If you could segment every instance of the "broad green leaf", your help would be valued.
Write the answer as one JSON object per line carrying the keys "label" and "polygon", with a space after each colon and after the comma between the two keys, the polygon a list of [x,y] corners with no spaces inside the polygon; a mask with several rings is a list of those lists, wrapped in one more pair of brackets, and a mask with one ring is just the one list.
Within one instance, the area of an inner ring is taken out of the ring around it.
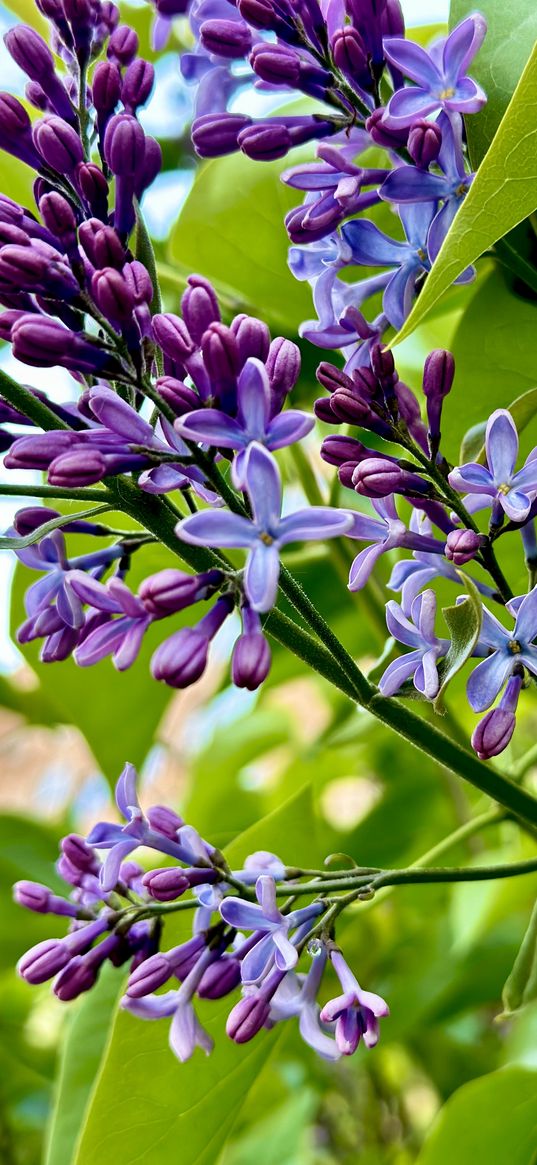
{"label": "broad green leaf", "polygon": [[458,1165],[528,1165],[534,1162],[537,1139],[537,1073],[513,1067],[486,1075],[463,1086],[444,1105],[417,1161],[417,1165],[453,1165],[454,1158]]}
{"label": "broad green leaf", "polygon": [[313,1117],[316,1106],[316,1098],[313,1089],[303,1088],[278,1109],[259,1121],[246,1134],[224,1151],[222,1165],[264,1165],[293,1165],[301,1160],[300,1151],[303,1147],[303,1134],[305,1125]]}
{"label": "broad green leaf", "polygon": [[534,1002],[537,998],[537,901],[532,912],[529,924],[511,972],[503,988],[502,997],[504,1012],[498,1019],[506,1018],[526,1004]]}
{"label": "broad green leaf", "polygon": [[283,185],[279,175],[290,162],[254,162],[240,153],[211,161],[202,168],[172,233],[170,244],[170,258],[230,289],[237,299],[237,309],[259,313],[274,328],[293,335],[301,321],[313,315],[309,285],[296,281],[287,266],[288,238],[283,221],[286,212],[300,201],[296,192]]}
{"label": "broad green leaf", "polygon": [[[461,444],[460,459],[461,464],[467,461],[476,461],[484,464],[485,458],[485,449],[484,444],[487,422],[485,421],[473,426],[465,435]],[[506,406],[514,421],[519,435],[537,413],[537,389],[533,388],[520,396]]]}
{"label": "broad green leaf", "polygon": [[451,641],[447,655],[439,670],[440,686],[434,705],[436,711],[442,711],[446,689],[451,681],[471,656],[479,637],[482,622],[483,610],[479,593],[474,583],[463,571],[457,571],[467,594],[461,603],[441,609],[448,628]]}
{"label": "broad green leaf", "polygon": [[418,299],[407,320],[392,343],[398,343],[413,332],[439,298],[462,272],[499,239],[534,211],[537,206],[537,50],[535,46],[503,119],[468,194],[456,216]]}
{"label": "broad green leaf", "polygon": [[[24,910],[13,901],[10,889],[16,881],[27,879],[48,885],[57,893],[63,893],[66,887],[56,873],[54,865],[58,852],[57,831],[36,821],[12,814],[0,815],[0,891],[2,896],[0,923],[0,967],[11,968],[26,949],[45,938],[65,931],[65,922]],[[39,794],[36,798],[36,809],[39,809]]]}
{"label": "broad green leaf", "polygon": [[452,391],[445,401],[442,419],[442,451],[451,462],[458,459],[463,426],[469,428],[486,420],[495,407],[508,407],[537,384],[537,348],[535,341],[537,326],[537,303],[514,295],[510,292],[500,271],[490,273],[482,283],[463,316],[455,333],[451,347],[456,361],[456,375]]}
{"label": "broad green leaf", "polygon": [[537,7],[534,0],[516,0],[515,4],[503,0],[481,0],[477,6],[472,0],[451,0],[450,11],[450,28],[477,10],[487,19],[487,34],[479,52],[470,67],[469,72],[483,87],[487,95],[487,102],[483,110],[476,114],[469,115],[465,120],[471,158],[474,168],[481,162],[494,136],[525,66],[537,36]]}
{"label": "broad green leaf", "polygon": [[101,1061],[107,1044],[116,1007],[124,982],[124,972],[106,964],[97,985],[74,1005],[67,1031],[63,1040],[58,1079],[55,1092],[55,1102],[48,1133],[44,1165],[69,1165],[73,1158],[77,1141]]}
{"label": "broad green leaf", "polygon": [[[215,1049],[207,1059],[199,1049],[187,1064],[178,1064],[168,1046],[168,1021],[145,1023],[123,1012],[118,1015],[74,1165],[102,1165],[106,1160],[118,1165],[166,1165],[179,1161],[184,1165],[214,1165],[250,1088],[274,1046],[278,1033],[262,1033],[246,1046],[237,1047],[225,1036],[225,1021],[233,1002],[228,999],[196,1005],[202,1023],[215,1039]],[[256,848],[274,850],[285,860],[306,864],[319,860],[315,842],[315,828],[309,787],[237,838],[225,853],[233,868]],[[164,948],[186,936],[188,923],[183,920],[165,931]]]}

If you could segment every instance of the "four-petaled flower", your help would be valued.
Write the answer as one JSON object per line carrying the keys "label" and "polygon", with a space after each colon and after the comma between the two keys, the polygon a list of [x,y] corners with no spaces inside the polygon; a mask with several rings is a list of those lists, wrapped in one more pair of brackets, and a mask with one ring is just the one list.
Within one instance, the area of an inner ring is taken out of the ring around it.
{"label": "four-petaled flower", "polygon": [[285,976],[272,999],[269,1018],[272,1023],[294,1017],[298,1018],[300,1034],[306,1043],[325,1059],[336,1060],[340,1058],[341,1052],[333,1038],[328,1035],[320,1018],[320,1008],[316,998],[327,961],[326,949],[323,944],[321,952],[314,958],[306,975],[290,972]]}
{"label": "four-petaled flower", "polygon": [[437,209],[436,201],[400,205],[400,216],[406,235],[406,241],[394,240],[381,231],[374,223],[364,219],[352,220],[342,227],[341,232],[352,253],[351,262],[370,267],[387,267],[396,269],[387,281],[383,296],[383,309],[390,323],[396,328],[400,328],[409,312],[414,298],[419,277],[429,271],[428,233]]}
{"label": "four-petaled flower", "polygon": [[351,591],[357,591],[364,586],[376,562],[381,555],[395,548],[402,548],[425,551],[432,555],[442,555],[444,551],[444,542],[408,529],[398,516],[393,496],[380,499],[372,499],[372,505],[378,517],[374,518],[357,513],[353,517],[353,524],[347,532],[348,537],[373,543],[358,554],[351,565],[348,586]]}
{"label": "four-petaled flower", "polygon": [[273,960],[278,971],[290,971],[298,961],[298,950],[289,937],[289,933],[321,912],[323,908],[319,902],[291,911],[284,916],[277,907],[275,879],[269,875],[261,875],[256,882],[257,905],[233,896],[225,898],[220,905],[220,914],[225,921],[236,928],[259,932],[259,940],[244,957],[241,966],[242,979],[244,983],[254,983],[260,980]]}
{"label": "four-petaled flower", "polygon": [[507,604],[508,612],[515,617],[515,625],[512,631],[508,631],[487,609],[483,607],[483,620],[478,647],[480,653],[489,649],[490,653],[473,671],[467,683],[467,693],[469,701],[474,711],[481,712],[489,708],[507,680],[515,671],[519,672],[523,666],[537,677],[537,647],[533,641],[537,635],[537,586],[525,597],[517,597]]}
{"label": "four-petaled flower", "polygon": [[321,1009],[320,1020],[327,1023],[336,1022],[335,1033],[336,1046],[342,1055],[352,1055],[362,1037],[366,1047],[371,1048],[378,1042],[379,1032],[379,1019],[389,1015],[388,1005],[380,996],[362,989],[339,950],[333,950],[330,955],[331,961],[340,981],[343,991],[342,995],[332,999]]}
{"label": "four-petaled flower", "polygon": [[449,474],[449,483],[460,492],[466,491],[476,496],[470,499],[472,510],[483,508],[492,503],[492,523],[499,526],[503,519],[502,510],[513,522],[523,522],[528,516],[533,499],[537,496],[537,446],[531,451],[524,465],[518,472],[514,472],[519,446],[518,433],[511,415],[506,409],[498,409],[489,418],[486,429],[485,442],[487,466],[472,461],[456,468]]}
{"label": "four-petaled flower", "polygon": [[400,605],[393,600],[388,601],[386,609],[386,622],[391,635],[397,640],[412,648],[410,652],[390,663],[379,682],[379,689],[384,696],[391,696],[408,680],[412,677],[417,690],[429,699],[433,699],[438,693],[440,683],[436,664],[448,651],[449,641],[437,637],[435,633],[436,597],[433,591],[428,588],[413,601],[410,619],[406,617]]}
{"label": "four-petaled flower", "polygon": [[486,33],[486,22],[481,15],[475,14],[462,21],[443,42],[433,45],[429,53],[417,44],[401,38],[384,38],[383,44],[386,59],[416,84],[396,91],[390,99],[383,120],[387,127],[397,129],[410,124],[415,120],[444,110],[451,115],[456,112],[464,114],[478,112],[486,102],[486,95],[478,84],[466,74],[466,70],[479,49]]}
{"label": "four-petaled flower", "polygon": [[176,528],[178,535],[185,541],[199,545],[245,548],[248,554],[244,577],[244,587],[249,603],[255,611],[264,612],[271,609],[276,599],[279,573],[279,550],[289,542],[331,538],[345,533],[352,525],[352,516],[346,511],[316,505],[281,518],[282,489],[278,466],[268,451],[257,442],[253,442],[247,451],[243,469],[243,482],[250,501],[253,519],[233,513],[212,511],[200,512],[181,521]]}

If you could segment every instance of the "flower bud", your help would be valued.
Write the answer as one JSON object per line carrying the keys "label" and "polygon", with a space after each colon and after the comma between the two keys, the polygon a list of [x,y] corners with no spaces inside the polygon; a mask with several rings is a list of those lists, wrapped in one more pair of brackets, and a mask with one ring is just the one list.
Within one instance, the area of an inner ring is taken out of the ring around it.
{"label": "flower bud", "polygon": [[232,992],[241,982],[241,967],[240,960],[231,956],[225,956],[211,964],[205,971],[198,987],[198,997],[208,999],[219,999]]}
{"label": "flower bud", "polygon": [[66,251],[70,251],[76,247],[76,237],[77,221],[71,203],[62,195],[55,191],[51,191],[43,196],[40,200],[39,205],[40,212],[44,222],[50,232],[62,243]]}
{"label": "flower bud", "polygon": [[78,487],[90,485],[100,481],[109,471],[106,460],[100,450],[88,446],[82,447],[80,444],[50,462],[48,477],[50,484],[64,488]]}
{"label": "flower bud", "polygon": [[367,91],[372,88],[373,79],[369,68],[367,52],[362,38],[357,28],[348,25],[336,31],[333,36],[331,42],[332,54],[336,67],[343,72],[353,85],[357,84],[361,88]]}
{"label": "flower bud", "polygon": [[200,407],[200,400],[198,395],[194,389],[186,385],[181,381],[171,376],[163,376],[156,381],[156,388],[159,394],[174,411],[179,417]]}
{"label": "flower bud", "polygon": [[418,475],[401,469],[395,462],[376,456],[368,458],[359,464],[353,474],[353,484],[356,492],[364,496],[376,498],[386,497],[395,492],[404,494],[423,493],[429,490],[429,484],[422,479]]}
{"label": "flower bud", "polygon": [[229,59],[242,58],[250,51],[252,44],[252,36],[250,28],[244,21],[223,19],[209,19],[202,22],[199,33],[202,46],[209,53]]}
{"label": "flower bud", "polygon": [[74,868],[83,873],[97,873],[99,869],[99,863],[94,850],[87,844],[83,838],[75,834],[68,834],[61,841],[61,848],[62,852]]}
{"label": "flower bud", "polygon": [[134,179],[145,154],[145,137],[143,129],[137,120],[128,113],[114,115],[108,123],[105,134],[103,146],[105,158],[111,170],[114,175]]}
{"label": "flower bud", "polygon": [[378,107],[365,122],[365,128],[374,142],[383,148],[397,150],[406,145],[409,130],[409,126],[402,129],[394,130],[387,127],[383,122],[385,111],[385,107]]}
{"label": "flower bud", "polygon": [[135,57],[138,51],[139,43],[138,35],[133,28],[127,25],[120,25],[115,29],[110,38],[107,48],[107,55],[110,60],[116,61],[121,65],[128,65]]}
{"label": "flower bud", "polygon": [[62,1002],[70,1002],[86,991],[93,987],[97,979],[99,966],[95,966],[93,960],[89,960],[84,956],[79,955],[72,958],[59,974],[53,986],[54,993]]}
{"label": "flower bud", "polygon": [[156,830],[172,840],[177,840],[177,831],[185,825],[184,821],[175,811],[168,807],[158,805],[149,807],[147,814],[147,818],[152,829]]}
{"label": "flower bud", "polygon": [[105,317],[113,324],[126,325],[132,321],[132,315],[134,307],[134,299],[127,283],[122,274],[111,266],[95,272],[91,281],[91,292],[96,304]]}
{"label": "flower bud", "polygon": [[269,379],[272,397],[275,405],[273,412],[278,412],[287,395],[295,385],[300,374],[301,364],[301,351],[295,343],[283,337],[277,337],[271,342],[266,362],[266,368]]}
{"label": "flower bud", "polygon": [[7,152],[30,165],[34,169],[39,170],[42,164],[42,160],[34,145],[32,134],[32,127],[27,111],[16,97],[8,93],[0,93],[0,145]]}
{"label": "flower bud", "polygon": [[25,880],[15,883],[13,890],[13,897],[17,904],[36,913],[46,914],[51,913],[71,917],[77,917],[77,906],[64,898],[54,895],[46,885]]}
{"label": "flower bud", "polygon": [[231,329],[237,340],[239,352],[239,362],[242,367],[246,360],[253,357],[265,362],[268,356],[270,348],[270,332],[268,327],[263,321],[245,314],[240,314],[234,318],[231,324]]}
{"label": "flower bud", "polygon": [[479,534],[472,530],[468,529],[455,529],[448,534],[445,551],[445,555],[447,559],[453,562],[455,566],[461,566],[473,559],[480,549],[481,541]]}
{"label": "flower bud", "polygon": [[61,175],[71,175],[77,165],[84,160],[84,152],[81,140],[76,131],[61,118],[52,114],[37,122],[33,131],[33,141],[47,164]]}
{"label": "flower bud", "polygon": [[170,313],[158,313],[153,318],[153,330],[155,339],[162,349],[164,353],[174,360],[183,363],[195,350],[195,346],[185,323],[180,317]]}
{"label": "flower bud", "polygon": [[122,270],[125,260],[125,249],[116,232],[113,228],[102,223],[99,219],[91,218],[81,224],[79,230],[79,240],[91,264],[97,268],[113,267]]}
{"label": "flower bud", "polygon": [[129,64],[124,76],[121,91],[121,98],[127,112],[133,113],[147,102],[153,89],[155,76],[154,66],[142,58],[137,58]]}
{"label": "flower bud", "polygon": [[99,167],[95,163],[83,162],[75,169],[75,176],[82,194],[92,214],[105,221],[108,211],[108,184],[104,175]]}
{"label": "flower bud", "polygon": [[217,296],[211,283],[202,276],[190,275],[187,281],[188,285],[181,299],[181,307],[182,315],[188,331],[196,344],[200,344],[203,335],[212,323],[220,321],[220,311]]}
{"label": "flower bud", "polygon": [[205,597],[223,581],[223,573],[217,569],[194,576],[172,568],[167,568],[143,580],[139,589],[139,596],[148,612],[155,617],[163,617],[181,610]]}
{"label": "flower bud", "polygon": [[437,123],[421,119],[411,125],[408,136],[407,148],[410,155],[415,164],[422,169],[426,169],[437,160],[442,143],[442,133]]}
{"label": "flower bud", "polygon": [[515,712],[499,707],[490,710],[479,723],[472,734],[471,743],[480,760],[488,760],[500,754],[508,745],[513,735],[516,724]]}
{"label": "flower bud", "polygon": [[257,76],[267,83],[277,85],[286,85],[292,88],[298,87],[301,73],[301,58],[296,51],[283,45],[260,42],[254,46],[250,58],[250,62]]}
{"label": "flower bud", "polygon": [[234,1007],[228,1017],[226,1025],[226,1034],[238,1044],[246,1043],[256,1035],[267,1022],[270,1011],[270,1002],[257,991],[241,999]]}
{"label": "flower bud", "polygon": [[234,152],[238,147],[238,134],[247,127],[252,126],[252,118],[242,114],[220,114],[208,113],[194,120],[191,131],[192,142],[198,155],[206,158],[222,156]]}
{"label": "flower bud", "polygon": [[248,630],[237,639],[233,649],[231,668],[232,680],[235,686],[253,691],[260,687],[269,674],[271,663],[271,653],[269,643],[260,630]]}
{"label": "flower bud", "polygon": [[423,389],[427,404],[427,414],[429,429],[429,438],[432,452],[437,453],[440,437],[440,423],[444,398],[448,395],[452,387],[455,371],[455,363],[452,354],[446,350],[438,349],[430,353],[425,362],[423,376]]}
{"label": "flower bud", "polygon": [[132,998],[141,998],[156,991],[170,979],[173,973],[173,969],[167,955],[162,952],[158,952],[141,963],[130,975],[126,990],[127,995]]}
{"label": "flower bud", "polygon": [[224,411],[234,412],[236,405],[236,378],[240,368],[239,349],[236,337],[230,328],[219,322],[211,324],[202,337],[201,348],[204,364],[212,384],[215,398]]}
{"label": "flower bud", "polygon": [[285,157],[294,144],[290,131],[285,125],[275,122],[248,126],[241,130],[237,138],[237,143],[242,152],[254,161],[270,161]]}
{"label": "flower bud", "polygon": [[169,867],[164,868],[152,870],[145,874],[142,879],[143,884],[151,897],[160,902],[165,902],[174,900],[193,887],[209,883],[213,883],[219,879],[215,871],[208,868],[189,868],[185,869]]}
{"label": "flower bud", "polygon": [[47,981],[60,971],[69,961],[71,956],[69,949],[64,941],[53,939],[48,939],[39,943],[26,952],[17,963],[17,970],[20,976],[33,986]]}
{"label": "flower bud", "polygon": [[182,628],[157,648],[151,660],[151,672],[154,679],[163,681],[170,686],[179,689],[185,688],[196,682],[204,673],[207,662],[209,643],[207,636],[193,628]]}
{"label": "flower bud", "polygon": [[356,464],[367,457],[374,457],[378,454],[364,445],[359,441],[351,437],[336,435],[326,437],[323,441],[320,452],[322,459],[328,463],[339,467],[348,462]]}

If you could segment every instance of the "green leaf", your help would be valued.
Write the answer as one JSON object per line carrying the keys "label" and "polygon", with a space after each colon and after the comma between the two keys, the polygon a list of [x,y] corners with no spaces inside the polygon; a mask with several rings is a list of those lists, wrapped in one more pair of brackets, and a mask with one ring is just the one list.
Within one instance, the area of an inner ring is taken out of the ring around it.
{"label": "green leaf", "polygon": [[113,506],[105,504],[93,507],[90,509],[73,514],[65,514],[45,522],[28,535],[24,536],[0,536],[0,550],[12,550],[16,551],[37,543],[49,533],[75,521],[86,520],[95,516],[111,510]]}
{"label": "green leaf", "polygon": [[[103,1165],[104,1161],[120,1165],[165,1165],[180,1159],[181,1165],[214,1165],[221,1149],[252,1084],[261,1071],[279,1033],[261,1033],[246,1047],[237,1047],[225,1035],[225,1021],[235,999],[228,998],[215,1002],[195,1003],[201,1021],[216,1041],[214,1050],[208,1059],[198,1050],[188,1064],[179,1065],[168,1046],[168,1021],[145,1023],[123,1012],[117,1016],[107,1056],[96,1086],[95,1094],[74,1165]],[[232,867],[238,866],[251,851],[260,848],[277,851],[284,859],[306,865],[319,860],[315,839],[315,828],[309,787],[237,838],[225,853]],[[187,936],[188,921],[179,920],[166,926],[164,948]]]}
{"label": "green leaf", "polygon": [[411,334],[446,290],[462,272],[499,239],[534,211],[537,206],[537,189],[535,160],[537,149],[537,46],[535,46],[504,117],[466,198],[456,216],[418,299],[404,325],[393,341],[395,345]]}
{"label": "green leaf", "polygon": [[471,656],[478,640],[481,628],[483,609],[479,593],[474,583],[464,572],[458,571],[460,579],[468,593],[461,603],[442,609],[450,635],[451,643],[447,654],[439,670],[440,682],[439,692],[434,701],[434,707],[437,712],[442,710],[444,702],[444,694],[449,684]]}
{"label": "green leaf", "polygon": [[290,162],[254,162],[240,153],[213,160],[202,167],[171,236],[170,249],[171,262],[178,261],[230,290],[238,300],[236,309],[260,313],[269,325],[288,334],[296,333],[299,323],[313,314],[309,286],[296,280],[287,266],[288,238],[283,221],[288,210],[298,202],[297,193],[282,184],[279,174]]}
{"label": "green leaf", "polygon": [[451,0],[450,11],[450,28],[477,10],[487,19],[487,32],[484,42],[470,68],[470,73],[484,89],[487,95],[487,102],[483,110],[476,114],[469,115],[465,120],[472,164],[475,168],[482,160],[502,119],[537,37],[537,9],[534,0],[517,0],[516,4],[507,3],[503,0],[483,0],[477,5],[471,0]]}
{"label": "green leaf", "polygon": [[502,1000],[504,1011],[499,1020],[510,1017],[515,1012],[525,1005],[535,1001],[537,997],[537,901],[533,909],[529,924],[511,972],[504,986],[502,994]]}
{"label": "green leaf", "polygon": [[[487,422],[484,421],[473,426],[465,435],[461,444],[460,457],[461,464],[467,461],[476,461],[483,464],[486,458],[484,442]],[[537,389],[533,388],[520,396],[511,403],[505,406],[511,414],[519,435],[537,413]]]}
{"label": "green leaf", "polygon": [[109,1038],[112,1021],[124,982],[124,972],[106,964],[96,986],[74,1006],[63,1043],[55,1095],[55,1102],[48,1133],[44,1165],[69,1165],[73,1157],[87,1107],[90,1100],[95,1079]]}
{"label": "green leaf", "polygon": [[537,1073],[512,1066],[486,1075],[463,1086],[444,1105],[415,1165],[453,1165],[454,1157],[459,1165],[530,1165],[534,1160],[537,1132]]}

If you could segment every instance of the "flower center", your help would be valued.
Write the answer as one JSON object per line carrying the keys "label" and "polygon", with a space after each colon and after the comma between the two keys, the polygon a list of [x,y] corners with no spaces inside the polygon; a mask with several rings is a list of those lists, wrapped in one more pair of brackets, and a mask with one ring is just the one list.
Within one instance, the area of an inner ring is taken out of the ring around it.
{"label": "flower center", "polygon": [[452,87],[447,87],[441,91],[439,95],[440,99],[445,100],[450,99],[455,96],[455,89]]}
{"label": "flower center", "polygon": [[425,250],[421,247],[417,249],[417,257],[423,262],[427,259],[427,255]]}
{"label": "flower center", "polygon": [[465,196],[468,191],[468,184],[462,181],[455,191],[455,196],[461,198]]}
{"label": "flower center", "polygon": [[517,655],[521,653],[522,649],[520,643],[516,640],[509,640],[508,645],[509,650],[512,654]]}
{"label": "flower center", "polygon": [[260,540],[267,546],[271,546],[274,541],[273,537],[269,534],[265,532],[260,534]]}
{"label": "flower center", "polygon": [[509,483],[505,482],[500,484],[497,488],[497,492],[505,496],[510,492],[511,487]]}

